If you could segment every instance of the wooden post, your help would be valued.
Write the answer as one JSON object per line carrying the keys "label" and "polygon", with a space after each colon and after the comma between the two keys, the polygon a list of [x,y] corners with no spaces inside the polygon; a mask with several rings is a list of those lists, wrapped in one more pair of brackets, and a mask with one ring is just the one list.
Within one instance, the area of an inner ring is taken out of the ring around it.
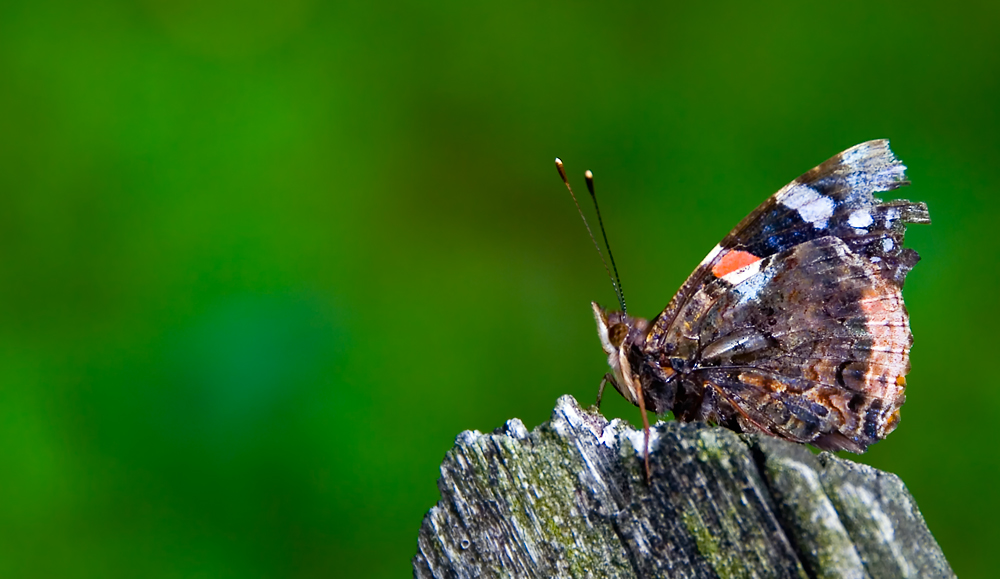
{"label": "wooden post", "polygon": [[899,477],[825,453],[814,455],[806,447],[764,436],[742,436],[725,429],[702,424],[660,423],[654,428],[651,443],[652,485],[646,485],[642,464],[642,434],[618,419],[609,422],[596,411],[584,411],[570,395],[561,397],[550,421],[529,432],[517,418],[491,434],[463,431],[441,465],[441,500],[427,513],[420,530],[413,566],[415,578],[530,577],[829,578],[955,577]]}

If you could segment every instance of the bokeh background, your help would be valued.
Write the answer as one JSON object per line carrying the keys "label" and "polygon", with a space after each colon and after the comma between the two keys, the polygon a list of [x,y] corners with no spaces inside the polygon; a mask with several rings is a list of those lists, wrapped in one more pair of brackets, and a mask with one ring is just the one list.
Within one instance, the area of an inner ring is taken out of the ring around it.
{"label": "bokeh background", "polygon": [[[960,577],[994,574],[1000,519],[998,428],[998,199],[995,173],[1000,161],[1000,39],[996,3],[880,2],[553,3],[236,1],[61,2],[6,0],[0,14],[0,577],[408,577],[422,514],[437,501],[438,464],[460,430],[491,430],[516,415],[531,428],[547,418],[558,395],[592,401],[605,366],[587,302],[613,303],[611,286],[551,162],[560,155],[581,190],[583,169],[593,169],[631,311],[648,317],[657,314],[692,268],[739,219],[789,180],[848,146],[873,138],[890,137],[914,184],[902,193],[930,205],[934,225],[911,228],[908,241],[924,258],[907,280],[906,295],[916,339],[902,426],[859,460],[901,475]],[[611,391],[604,412],[637,422],[638,413]]]}

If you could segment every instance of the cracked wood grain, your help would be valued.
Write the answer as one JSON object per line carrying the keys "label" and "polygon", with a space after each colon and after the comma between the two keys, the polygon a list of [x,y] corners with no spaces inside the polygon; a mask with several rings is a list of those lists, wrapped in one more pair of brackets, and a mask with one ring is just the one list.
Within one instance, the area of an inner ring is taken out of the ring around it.
{"label": "cracked wood grain", "polygon": [[608,421],[598,413],[583,410],[570,395],[559,399],[550,421],[529,432],[517,418],[492,434],[463,431],[441,465],[441,501],[426,514],[418,536],[418,551],[413,560],[414,578],[514,577],[662,577],[695,578],[955,577],[925,524],[913,500],[898,477],[824,453],[816,456],[803,446],[763,436],[749,437],[702,424],[660,423],[654,428],[651,443],[652,485],[645,483],[641,462],[642,435],[620,420]]}

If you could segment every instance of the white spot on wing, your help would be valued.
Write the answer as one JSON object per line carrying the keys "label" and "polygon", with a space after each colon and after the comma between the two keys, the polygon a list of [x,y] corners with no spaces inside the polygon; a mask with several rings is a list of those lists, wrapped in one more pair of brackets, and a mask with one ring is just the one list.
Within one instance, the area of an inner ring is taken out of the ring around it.
{"label": "white spot on wing", "polygon": [[[760,292],[770,280],[772,274],[765,271],[748,277],[738,285],[733,288],[740,296],[735,307],[739,307],[756,298]],[[751,265],[757,265],[759,270],[759,262]]]}
{"label": "white spot on wing", "polygon": [[740,284],[749,278],[759,273],[761,261],[759,260],[730,273],[720,278],[735,286]]}
{"label": "white spot on wing", "polygon": [[817,229],[822,229],[826,227],[829,219],[832,215],[835,205],[834,201],[830,198],[822,195],[810,187],[800,184],[795,184],[779,197],[779,201],[788,208],[797,210],[802,219],[811,224]]}
{"label": "white spot on wing", "polygon": [[848,224],[853,227],[858,228],[865,228],[872,224],[874,221],[870,213],[867,209],[858,209],[850,214],[848,218]]}
{"label": "white spot on wing", "polygon": [[812,224],[815,228],[822,229],[826,227],[829,219],[832,215],[834,207],[834,201],[828,197],[820,196],[816,200],[804,206],[799,208],[799,212],[803,219]]}
{"label": "white spot on wing", "polygon": [[883,251],[888,252],[892,250],[895,246],[893,238],[885,237],[882,241],[882,247]]}

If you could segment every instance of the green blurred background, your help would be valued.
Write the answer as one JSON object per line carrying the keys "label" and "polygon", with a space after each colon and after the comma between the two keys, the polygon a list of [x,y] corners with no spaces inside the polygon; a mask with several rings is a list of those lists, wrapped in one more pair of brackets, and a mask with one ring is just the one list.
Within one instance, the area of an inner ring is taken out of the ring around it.
{"label": "green blurred background", "polygon": [[[560,155],[578,186],[586,168],[594,170],[631,311],[647,317],[657,314],[693,267],[740,218],[789,180],[848,146],[873,138],[890,137],[913,182],[904,196],[929,203],[934,225],[911,228],[908,240],[924,257],[907,282],[906,295],[916,339],[902,426],[860,460],[902,476],[959,576],[990,577],[1000,536],[997,349],[998,197],[993,173],[1000,162],[1000,39],[996,6],[931,2],[747,3],[496,3],[242,2],[7,2],[0,10],[0,577],[408,577],[422,514],[437,501],[438,464],[460,430],[491,430],[515,415],[531,427],[546,420],[557,397],[568,392],[588,404],[606,367],[587,302],[613,303],[611,287],[551,162]],[[612,393],[604,412],[636,422],[639,413]]]}

